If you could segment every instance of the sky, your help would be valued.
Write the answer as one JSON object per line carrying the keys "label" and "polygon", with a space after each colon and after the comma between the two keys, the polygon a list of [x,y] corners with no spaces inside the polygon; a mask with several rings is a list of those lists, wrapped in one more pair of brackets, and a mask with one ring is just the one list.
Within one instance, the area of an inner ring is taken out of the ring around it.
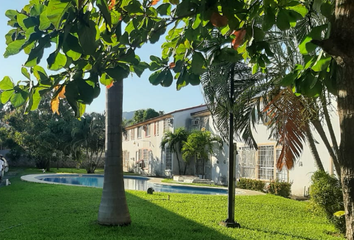
{"label": "sky", "polygon": [[[177,92],[175,82],[168,88],[160,86],[153,86],[148,79],[151,73],[147,69],[140,78],[134,74],[124,80],[123,111],[134,111],[140,109],[152,108],[158,111],[163,111],[166,113],[176,110],[204,104],[204,99],[202,93],[201,86],[194,86],[188,85]],[[8,18],[4,15],[7,9],[21,10],[23,6],[29,3],[29,0],[2,0],[0,6],[0,81],[5,76],[9,76],[15,83],[26,78],[21,74],[21,67],[27,59],[27,55],[22,52],[16,55],[9,56],[8,58],[4,58],[2,54],[6,51],[5,35],[11,29],[7,24]],[[86,106],[86,112],[98,112],[102,113],[105,109],[105,86],[101,85],[101,93],[99,97],[95,99],[91,104]],[[160,45],[157,44],[153,45],[148,45],[139,50],[137,53],[143,61],[149,62],[150,55],[160,56],[161,52]],[[46,67],[46,59],[42,58],[40,66]]]}

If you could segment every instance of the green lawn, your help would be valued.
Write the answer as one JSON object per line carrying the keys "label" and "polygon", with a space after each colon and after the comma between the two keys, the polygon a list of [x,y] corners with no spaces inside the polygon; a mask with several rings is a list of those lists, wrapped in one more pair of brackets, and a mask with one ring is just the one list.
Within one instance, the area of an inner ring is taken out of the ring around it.
{"label": "green lawn", "polygon": [[[149,239],[157,240],[174,239],[178,240],[185,239],[207,239],[224,240],[235,239],[239,240],[264,239],[276,240],[281,239],[345,239],[337,236],[335,228],[327,222],[324,216],[314,216],[307,211],[305,202],[300,202],[271,195],[251,196],[236,196],[236,219],[243,227],[239,229],[233,229],[222,227],[218,223],[226,218],[227,210],[227,196],[214,196],[160,193],[150,195],[140,191],[127,191],[127,199],[133,223],[127,227],[107,227],[98,225],[96,220],[102,189],[82,187],[29,183],[20,181],[18,176],[11,179],[12,185],[0,188],[0,240],[14,239],[18,240],[73,239]],[[23,173],[34,173],[37,171],[32,169]],[[170,194],[170,201],[166,196]]]}

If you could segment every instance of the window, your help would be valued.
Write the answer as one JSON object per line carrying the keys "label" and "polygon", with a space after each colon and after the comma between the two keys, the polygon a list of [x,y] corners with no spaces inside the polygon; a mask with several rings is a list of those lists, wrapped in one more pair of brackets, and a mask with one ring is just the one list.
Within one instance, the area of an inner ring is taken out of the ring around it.
{"label": "window", "polygon": [[147,124],[145,128],[145,136],[148,137],[150,136],[151,126],[151,124]]}
{"label": "window", "polygon": [[124,171],[129,171],[129,152],[125,150],[124,152],[123,150],[123,167]]}
{"label": "window", "polygon": [[125,137],[125,141],[129,141],[130,139],[130,130],[127,130],[126,133]]}
{"label": "window", "polygon": [[168,170],[172,170],[172,155],[169,147],[167,147],[165,152],[165,156],[166,168],[164,169]]}
{"label": "window", "polygon": [[255,156],[256,150],[253,149],[249,147],[242,147],[240,150],[240,163],[239,161],[240,169],[240,177],[245,178],[256,178],[255,172],[256,166],[256,160]]}
{"label": "window", "polygon": [[141,138],[142,136],[142,126],[141,126],[137,128],[137,138]]}
{"label": "window", "polygon": [[156,122],[156,136],[159,136],[159,122]]}
{"label": "window", "polygon": [[[288,171],[285,165],[280,171],[278,170],[277,169],[277,174],[276,179],[279,181],[284,182],[288,182]],[[280,155],[281,151],[281,149],[276,149],[276,157],[275,161],[277,161]]]}
{"label": "window", "polygon": [[147,153],[149,153],[148,149],[143,149],[143,158],[147,163],[149,159],[149,154]]}
{"label": "window", "polygon": [[169,131],[169,119],[164,119],[164,130],[162,131],[166,132]]}
{"label": "window", "polygon": [[135,129],[131,129],[130,132],[131,130],[131,140],[134,140],[135,138]]}
{"label": "window", "polygon": [[260,146],[259,149],[258,154],[259,174],[259,179],[267,180],[274,179],[274,164],[275,160],[274,155],[274,146]]}

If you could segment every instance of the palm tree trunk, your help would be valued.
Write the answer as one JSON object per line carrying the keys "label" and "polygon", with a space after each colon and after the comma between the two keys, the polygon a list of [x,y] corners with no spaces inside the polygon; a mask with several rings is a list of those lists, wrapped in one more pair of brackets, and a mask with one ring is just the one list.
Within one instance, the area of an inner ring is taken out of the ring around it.
{"label": "palm tree trunk", "polygon": [[181,174],[181,170],[180,161],[178,155],[179,154],[177,151],[175,152],[176,156],[178,165],[178,172],[180,176]]}
{"label": "palm tree trunk", "polygon": [[106,139],[105,168],[103,192],[99,208],[98,219],[99,224],[106,225],[130,225],[131,220],[126,200],[123,176],[122,153],[122,130],[121,126],[122,120],[123,86],[123,81],[119,80],[110,88],[106,90],[106,126],[105,135]]}
{"label": "palm tree trunk", "polygon": [[339,153],[339,149],[338,145],[334,131],[332,123],[330,119],[330,118],[327,107],[326,100],[325,96],[323,96],[321,100],[322,106],[324,113],[324,114],[328,129],[332,142],[333,147],[336,155],[338,159]]}
{"label": "palm tree trunk", "polygon": [[341,172],[339,163],[337,157],[334,152],[332,147],[331,146],[325,133],[323,127],[321,123],[318,119],[314,120],[311,120],[311,122],[314,126],[319,134],[327,149],[333,161],[337,174],[340,179],[341,176]]}
{"label": "palm tree trunk", "polygon": [[310,149],[315,160],[317,166],[319,171],[325,171],[321,160],[318,153],[315,143],[312,133],[309,126],[306,129],[307,133],[306,134]]}

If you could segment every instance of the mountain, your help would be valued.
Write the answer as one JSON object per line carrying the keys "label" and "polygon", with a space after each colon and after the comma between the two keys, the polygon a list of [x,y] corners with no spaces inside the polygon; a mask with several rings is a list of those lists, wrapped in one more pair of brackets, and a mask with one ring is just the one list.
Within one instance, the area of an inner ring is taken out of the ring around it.
{"label": "mountain", "polygon": [[123,112],[123,119],[125,119],[129,120],[133,118],[135,111],[131,111],[129,112]]}

